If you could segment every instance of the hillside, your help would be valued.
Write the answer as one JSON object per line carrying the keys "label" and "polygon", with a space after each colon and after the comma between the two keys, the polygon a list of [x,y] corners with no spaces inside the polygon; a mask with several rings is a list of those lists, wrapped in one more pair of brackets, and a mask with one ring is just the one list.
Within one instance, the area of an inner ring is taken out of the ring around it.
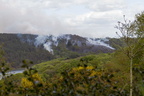
{"label": "hillside", "polygon": [[[17,68],[21,66],[22,64],[22,60],[27,59],[32,60],[34,63],[35,64],[45,61],[50,60],[54,58],[54,56],[49,53],[49,52],[44,49],[39,47],[36,47],[32,44],[28,44],[30,43],[23,42],[18,38],[16,34],[0,34],[0,43],[3,47],[3,49],[5,52],[5,56],[7,60],[8,64],[9,62],[11,66],[15,68]],[[33,37],[35,36],[30,36]]]}
{"label": "hillside", "polygon": [[101,67],[112,58],[112,55],[110,54],[100,54],[98,55],[89,55],[80,57],[73,59],[66,59],[62,58],[51,60],[52,61],[43,62],[39,64],[34,65],[33,68],[36,68],[38,72],[44,76],[46,77],[44,78],[49,78],[47,77],[51,78],[55,75],[59,75],[60,73],[75,67],[79,66],[83,66],[85,64],[89,66],[94,66]]}
{"label": "hillside", "polygon": [[88,54],[108,53],[110,53],[114,51],[118,48],[117,45],[123,46],[124,45],[123,42],[120,41],[120,39],[112,38],[89,38],[83,37],[76,35],[71,35],[69,34],[57,36],[49,35],[40,35],[22,34],[0,34],[0,44],[3,45],[3,49],[5,52],[5,56],[7,59],[8,63],[10,63],[12,67],[17,68],[19,68],[21,65],[22,60],[28,59],[34,62],[34,64],[40,63],[41,62],[50,60],[56,58],[74,58]]}

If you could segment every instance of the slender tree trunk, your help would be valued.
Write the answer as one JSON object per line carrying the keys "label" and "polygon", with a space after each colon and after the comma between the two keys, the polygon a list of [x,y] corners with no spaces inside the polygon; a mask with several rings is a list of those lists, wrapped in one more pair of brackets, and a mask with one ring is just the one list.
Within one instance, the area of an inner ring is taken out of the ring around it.
{"label": "slender tree trunk", "polygon": [[130,58],[130,96],[134,95],[133,94],[133,58]]}

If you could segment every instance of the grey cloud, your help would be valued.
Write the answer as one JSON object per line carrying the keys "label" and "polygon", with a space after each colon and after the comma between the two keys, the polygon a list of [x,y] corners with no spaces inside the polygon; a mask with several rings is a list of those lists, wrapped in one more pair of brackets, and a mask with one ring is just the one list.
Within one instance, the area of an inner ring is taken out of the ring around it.
{"label": "grey cloud", "polygon": [[0,19],[1,23],[0,21],[0,32],[10,32],[19,33],[17,32],[26,33],[37,33],[46,34],[48,32],[55,32],[53,31],[59,32],[59,30],[63,30],[64,32],[64,27],[62,26],[65,26],[61,23],[62,22],[58,20],[57,17],[53,16],[49,16],[44,13],[40,10],[37,10],[37,7],[32,8],[34,9],[28,8],[23,9],[23,6],[22,8],[20,7],[13,7],[13,6],[12,2],[8,7],[5,2],[0,2],[0,5],[2,5],[4,6],[1,6],[0,13],[1,14]]}
{"label": "grey cloud", "polygon": [[124,8],[125,7],[124,4],[124,0],[105,0],[102,2],[101,0],[97,0],[97,2],[94,2],[89,4],[89,8],[90,8],[95,11],[105,11],[116,10],[120,9],[119,10]]}
{"label": "grey cloud", "polygon": [[[115,29],[113,28],[117,21],[121,21],[123,13],[127,11],[123,11],[123,4],[124,0],[103,0],[108,2],[104,2],[101,0],[0,0],[0,32],[18,33],[22,33],[49,34],[53,34],[57,35],[62,34],[76,34],[84,36],[94,36],[98,37],[107,36],[114,36],[115,32]],[[76,14],[71,16],[67,16],[64,14],[55,14],[51,13],[47,14],[46,12],[49,12],[49,10],[53,10],[53,8],[55,12],[59,12],[59,10],[63,10],[63,8],[69,8],[69,6],[73,6],[73,5],[77,6],[82,5],[89,9],[90,11],[83,14],[79,15]]]}

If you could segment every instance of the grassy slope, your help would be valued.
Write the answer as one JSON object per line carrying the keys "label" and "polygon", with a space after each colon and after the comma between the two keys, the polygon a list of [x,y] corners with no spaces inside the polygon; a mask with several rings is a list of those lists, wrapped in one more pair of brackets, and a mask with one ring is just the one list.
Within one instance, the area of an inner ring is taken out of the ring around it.
{"label": "grassy slope", "polygon": [[[74,67],[78,67],[77,66],[85,64],[90,65],[101,67],[104,65],[102,64],[104,64],[110,60],[111,56],[112,55],[106,54],[100,54],[98,55],[89,55],[73,59],[63,59],[63,58],[51,60],[51,61],[44,62],[33,66],[35,67],[33,68],[36,68],[40,74],[47,75],[49,77],[51,77],[56,74],[59,74],[64,71],[70,69]],[[86,64],[86,61],[83,61],[82,63],[81,59],[86,60],[88,60]]]}
{"label": "grassy slope", "polygon": [[[114,74],[114,80],[118,81],[120,83],[117,85],[122,86],[126,85],[127,89],[128,87],[129,75],[129,69],[128,60],[125,56],[125,55],[120,52],[121,53],[117,52],[116,53],[104,54],[93,55],[89,55],[81,57],[74,59],[56,59],[51,61],[45,62],[35,65],[34,66],[42,76],[43,76],[47,79],[52,78],[55,76],[59,76],[61,72],[65,72],[64,71],[72,68],[77,66],[86,64],[90,66],[97,66],[97,68],[103,68],[108,74],[110,73]],[[81,59],[84,59],[89,61],[87,62],[82,62]]]}

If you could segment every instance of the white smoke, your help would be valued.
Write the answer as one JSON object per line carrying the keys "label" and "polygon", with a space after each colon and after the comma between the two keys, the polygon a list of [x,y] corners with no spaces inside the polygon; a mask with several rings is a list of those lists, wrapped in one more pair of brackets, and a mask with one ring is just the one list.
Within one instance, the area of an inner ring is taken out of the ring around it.
{"label": "white smoke", "polygon": [[[35,44],[34,42],[35,46],[39,47],[37,46],[42,46],[48,51],[52,54],[54,54],[53,48],[52,47],[53,45],[58,46],[59,42],[60,38],[61,39],[65,40],[65,44],[67,45],[69,40],[71,41],[72,45],[78,44],[76,45],[81,46],[83,45],[81,44],[85,41],[76,40],[71,38],[70,35],[61,35],[57,36],[51,35],[38,35],[35,39]],[[110,41],[106,38],[97,39],[91,38],[84,38],[87,39],[86,44],[89,45],[97,45],[104,46],[113,50],[115,49],[109,45],[106,43],[104,43]]]}
{"label": "white smoke", "polygon": [[94,45],[99,45],[107,47],[113,50],[116,49],[112,47],[104,42],[105,41],[109,41],[109,40],[105,38],[101,39],[98,39],[96,40],[92,38],[87,38],[88,42],[86,42]]}

